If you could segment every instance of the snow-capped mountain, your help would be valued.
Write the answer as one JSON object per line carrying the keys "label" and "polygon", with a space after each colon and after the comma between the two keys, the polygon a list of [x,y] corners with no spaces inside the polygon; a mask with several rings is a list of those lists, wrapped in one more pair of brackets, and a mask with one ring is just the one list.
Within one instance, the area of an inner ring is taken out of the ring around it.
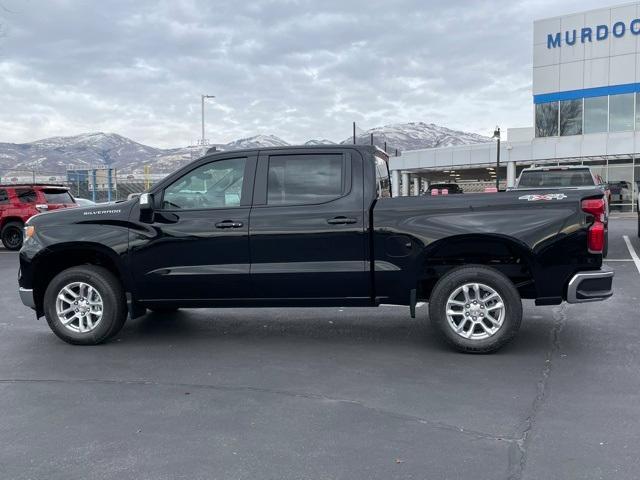
{"label": "snow-capped mountain", "polygon": [[[172,171],[201,154],[201,148],[185,148],[162,149],[145,145],[117,134],[97,132],[67,137],[54,137],[23,144],[0,143],[0,177],[10,172],[35,170],[39,173],[63,174],[68,167],[83,168],[102,166],[112,166],[123,172],[141,172],[146,164],[150,165],[153,172],[159,173]],[[374,143],[381,147],[387,142],[388,151],[417,149],[486,142],[491,139],[476,134],[463,132],[432,124],[418,123],[395,124],[376,128],[360,133],[357,137],[357,144],[369,144],[371,132],[374,136]],[[287,146],[291,144],[275,135],[258,135],[240,139],[224,144],[211,145],[222,151],[254,148]],[[335,144],[330,139],[311,139],[304,145],[326,145]],[[340,143],[345,144],[352,143],[352,136]]]}
{"label": "snow-capped mountain", "polygon": [[310,146],[323,145],[333,145],[337,143],[327,139],[313,139],[304,143],[304,145]]}
{"label": "snow-capped mountain", "polygon": [[[417,122],[400,124],[393,124],[382,127],[376,127],[356,135],[356,143],[361,144],[369,144],[371,140],[371,134],[373,134],[374,144],[381,146],[387,141],[388,149],[411,150],[442,147],[487,142],[492,139],[481,135],[451,129],[431,123]],[[341,141],[341,144],[348,144],[353,142],[353,136]]]}
{"label": "snow-capped mountain", "polygon": [[220,147],[220,150],[232,150],[256,148],[278,147],[291,145],[289,143],[274,135],[258,135],[250,137],[236,140]]}
{"label": "snow-capped mountain", "polygon": [[24,144],[16,144],[0,143],[0,168],[16,170],[35,170],[41,172],[60,173],[71,167],[80,168],[94,166],[111,166],[117,168],[131,169],[149,162],[166,162],[173,163],[185,156],[189,156],[185,149],[160,149],[141,144],[118,134],[97,132],[68,137],[53,137]]}

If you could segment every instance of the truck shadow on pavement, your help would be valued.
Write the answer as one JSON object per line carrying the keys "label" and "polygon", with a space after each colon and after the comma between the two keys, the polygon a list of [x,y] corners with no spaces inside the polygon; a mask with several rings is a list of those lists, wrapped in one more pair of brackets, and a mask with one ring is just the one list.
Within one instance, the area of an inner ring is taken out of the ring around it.
{"label": "truck shadow on pavement", "polygon": [[[403,345],[416,347],[430,351],[455,352],[441,341],[437,333],[428,323],[426,307],[417,311],[419,318],[411,319],[403,310],[355,309],[340,311],[336,309],[292,309],[288,310],[264,308],[260,309],[232,309],[182,310],[171,313],[149,313],[135,320],[129,320],[122,331],[113,341],[149,343],[170,343],[175,347],[182,345],[188,347],[191,342],[204,340],[214,346],[218,342],[236,341],[243,344],[254,342],[268,345],[274,343],[283,344],[293,339],[303,340],[307,343],[366,344],[385,346]],[[539,352],[547,350],[550,343],[550,334],[556,323],[550,310],[546,315],[532,315],[525,318],[520,332],[516,338],[497,353]]]}

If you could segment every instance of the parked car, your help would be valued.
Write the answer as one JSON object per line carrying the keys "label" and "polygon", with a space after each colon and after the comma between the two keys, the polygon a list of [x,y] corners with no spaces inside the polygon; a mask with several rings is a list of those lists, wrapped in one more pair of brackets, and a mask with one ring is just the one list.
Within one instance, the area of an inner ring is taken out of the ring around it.
{"label": "parked car", "polygon": [[92,206],[97,205],[95,204],[97,203],[92,200],[78,197],[75,197],[74,199],[78,206],[83,207]]}
{"label": "parked car", "polygon": [[507,343],[518,331],[522,318],[521,298],[535,299],[537,306],[602,300],[611,296],[613,271],[603,265],[605,199],[601,190],[552,189],[528,194],[523,191],[426,197],[391,197],[386,154],[372,146],[332,145],[235,151],[206,155],[159,182],[138,198],[115,204],[38,215],[27,222],[25,243],[20,253],[19,293],[24,304],[34,308],[37,317],[45,316],[51,329],[62,339],[73,344],[98,344],[117,334],[127,318],[143,315],[146,309],[168,311],[183,307],[330,306],[370,307],[385,304],[407,305],[413,317],[417,302],[429,302],[429,317],[436,330],[457,349],[467,352],[490,352]]}
{"label": "parked car", "polygon": [[605,228],[605,241],[604,256],[606,257],[608,253],[608,223],[609,211],[612,194],[608,184],[605,183],[600,176],[593,173],[589,167],[581,166],[553,166],[549,167],[532,167],[523,169],[518,178],[515,186],[512,190],[534,190],[567,189],[590,190],[597,188],[603,192],[605,200],[605,216],[603,221]]}
{"label": "parked car", "polygon": [[20,250],[23,240],[23,228],[26,221],[32,216],[42,212],[76,206],[73,198],[70,194],[68,188],[61,185],[43,184],[12,184],[10,185],[0,185],[0,235],[4,247],[10,250]]}
{"label": "parked car", "polygon": [[609,187],[612,201],[619,203],[632,203],[632,192],[633,190],[631,182],[622,180],[624,181],[617,181],[609,183]]}
{"label": "parked car", "polygon": [[437,183],[429,185],[424,195],[431,195],[433,190],[437,189],[440,193],[444,189],[448,190],[448,194],[460,194],[464,193],[460,185],[453,183]]}

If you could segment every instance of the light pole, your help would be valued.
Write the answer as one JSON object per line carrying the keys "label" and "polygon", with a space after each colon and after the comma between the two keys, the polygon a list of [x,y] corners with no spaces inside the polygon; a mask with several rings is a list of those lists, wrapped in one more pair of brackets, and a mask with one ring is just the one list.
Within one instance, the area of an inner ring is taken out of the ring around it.
{"label": "light pole", "polygon": [[494,133],[492,138],[496,138],[497,140],[497,148],[496,171],[496,188],[499,192],[500,172],[499,170],[500,166],[500,145],[501,141],[500,128],[499,126],[496,126]]}
{"label": "light pole", "polygon": [[201,108],[202,116],[201,114],[202,126],[201,124],[202,129],[201,144],[203,151],[202,153],[205,154],[206,152],[205,128],[205,99],[210,98],[215,98],[215,96],[202,94],[201,97]]}

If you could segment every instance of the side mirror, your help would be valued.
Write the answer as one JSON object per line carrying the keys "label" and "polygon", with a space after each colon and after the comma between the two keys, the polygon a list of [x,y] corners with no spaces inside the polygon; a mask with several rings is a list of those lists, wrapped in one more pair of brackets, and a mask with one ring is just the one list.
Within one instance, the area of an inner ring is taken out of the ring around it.
{"label": "side mirror", "polygon": [[150,223],[153,221],[154,203],[154,198],[153,194],[146,193],[142,193],[139,197],[140,220],[144,222]]}
{"label": "side mirror", "polygon": [[148,193],[142,193],[139,197],[140,210],[143,211],[148,212],[153,211],[153,195]]}

